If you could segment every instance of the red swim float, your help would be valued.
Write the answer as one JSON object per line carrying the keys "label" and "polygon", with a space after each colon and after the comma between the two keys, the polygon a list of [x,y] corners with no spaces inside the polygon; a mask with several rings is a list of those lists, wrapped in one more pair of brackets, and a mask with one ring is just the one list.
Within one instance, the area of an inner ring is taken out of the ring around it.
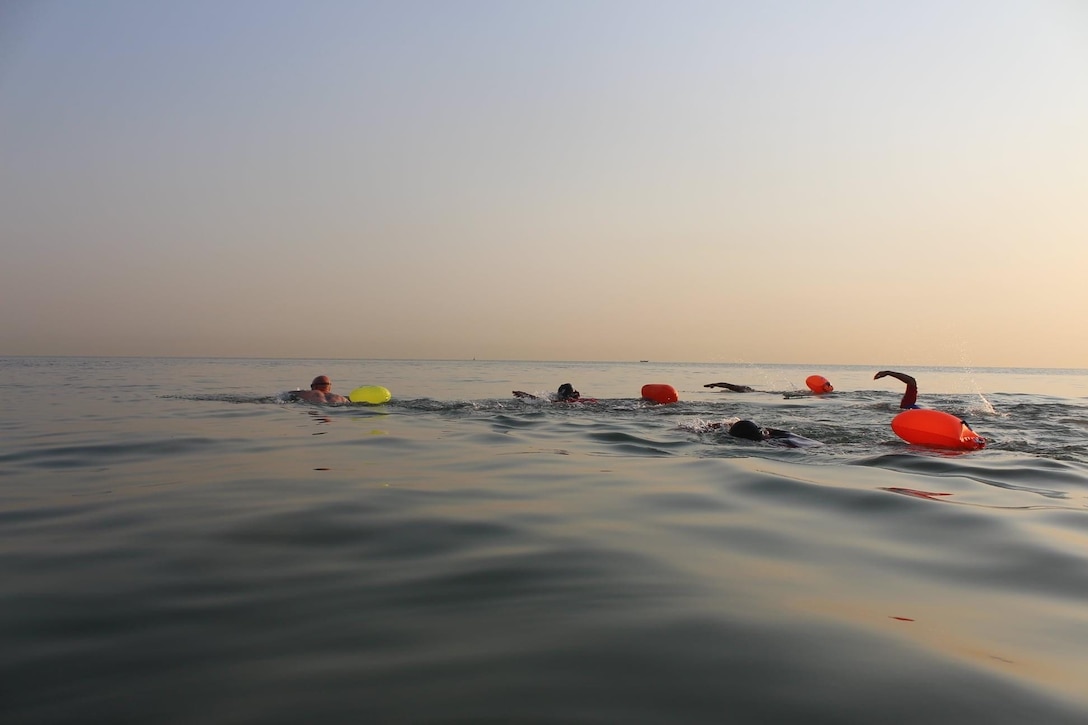
{"label": "red swim float", "polygon": [[933,410],[915,409],[904,411],[892,419],[891,426],[896,435],[909,443],[937,448],[968,450],[978,450],[985,446],[986,440],[973,431],[966,423],[957,417],[945,412]]}
{"label": "red swim float", "polygon": [[666,384],[645,384],[641,390],[641,397],[656,403],[663,404],[674,403],[678,401],[678,394],[676,390],[673,386]]}
{"label": "red swim float", "polygon": [[823,394],[835,391],[832,385],[825,377],[818,375],[811,375],[806,380],[806,384],[811,391],[815,394]]}

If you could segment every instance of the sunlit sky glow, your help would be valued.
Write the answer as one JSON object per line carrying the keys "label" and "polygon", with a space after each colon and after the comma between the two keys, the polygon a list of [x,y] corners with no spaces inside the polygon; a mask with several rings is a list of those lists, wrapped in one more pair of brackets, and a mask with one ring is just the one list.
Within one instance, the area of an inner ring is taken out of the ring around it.
{"label": "sunlit sky glow", "polygon": [[17,0],[0,5],[0,305],[0,354],[532,359],[1088,367],[1088,89],[1088,4],[1073,0],[669,2],[317,2],[114,0],[79,2]]}

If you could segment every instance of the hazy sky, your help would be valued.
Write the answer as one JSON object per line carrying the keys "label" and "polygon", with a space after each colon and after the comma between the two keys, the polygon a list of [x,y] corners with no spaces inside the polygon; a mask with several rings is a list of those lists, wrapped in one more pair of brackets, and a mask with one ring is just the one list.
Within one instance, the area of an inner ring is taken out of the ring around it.
{"label": "hazy sky", "polygon": [[0,6],[0,354],[150,355],[700,361],[1088,367],[1088,4],[1079,0],[652,2],[141,0],[5,0]]}

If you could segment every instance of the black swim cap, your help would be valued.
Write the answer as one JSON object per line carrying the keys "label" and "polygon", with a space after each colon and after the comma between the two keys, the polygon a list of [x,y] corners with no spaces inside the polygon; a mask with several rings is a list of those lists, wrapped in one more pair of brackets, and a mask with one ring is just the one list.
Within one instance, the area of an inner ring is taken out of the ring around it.
{"label": "black swim cap", "polygon": [[729,435],[755,441],[760,441],[764,440],[764,434],[763,429],[754,422],[750,420],[740,420],[729,427]]}

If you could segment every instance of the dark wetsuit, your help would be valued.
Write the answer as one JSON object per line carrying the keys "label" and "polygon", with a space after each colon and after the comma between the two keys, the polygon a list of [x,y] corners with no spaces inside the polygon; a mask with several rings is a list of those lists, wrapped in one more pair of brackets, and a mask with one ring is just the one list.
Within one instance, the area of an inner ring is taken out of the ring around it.
{"label": "dark wetsuit", "polygon": [[916,403],[918,392],[917,385],[914,383],[908,383],[906,390],[899,407],[905,409],[916,409],[920,407]]}
{"label": "dark wetsuit", "polygon": [[894,378],[906,384],[906,390],[899,406],[902,409],[914,409],[920,407],[916,404],[918,393],[917,382],[913,377],[906,374],[888,370],[884,370],[879,372],[874,376],[874,380],[889,376]]}

